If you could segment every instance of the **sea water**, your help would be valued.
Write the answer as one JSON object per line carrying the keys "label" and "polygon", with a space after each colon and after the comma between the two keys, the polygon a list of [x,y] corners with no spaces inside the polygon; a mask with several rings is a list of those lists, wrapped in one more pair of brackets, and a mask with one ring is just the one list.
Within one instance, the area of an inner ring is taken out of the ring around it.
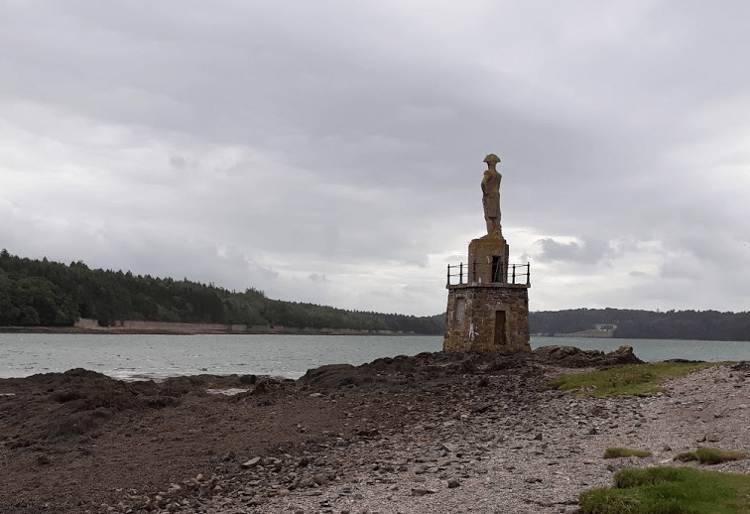
{"label": "sea water", "polygon": [[[145,378],[156,379],[171,376],[202,374],[249,374],[282,376],[296,379],[308,370],[325,364],[346,363],[358,365],[378,358],[441,351],[442,336],[316,336],[294,335],[128,335],[0,333],[0,377],[21,377],[39,373],[60,372],[75,368],[84,368],[118,378]],[[750,360],[750,342],[531,337],[532,348],[552,344],[577,346],[583,349],[613,350],[624,344],[633,346],[636,356],[646,361],[676,358],[711,361]]]}

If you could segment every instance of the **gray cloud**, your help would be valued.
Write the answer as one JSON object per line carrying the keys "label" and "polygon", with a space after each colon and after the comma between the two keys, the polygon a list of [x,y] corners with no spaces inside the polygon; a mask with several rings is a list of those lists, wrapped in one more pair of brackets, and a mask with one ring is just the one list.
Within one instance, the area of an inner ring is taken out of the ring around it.
{"label": "gray cloud", "polygon": [[617,256],[615,249],[610,245],[608,241],[587,237],[580,242],[574,241],[563,243],[558,242],[551,238],[545,238],[536,242],[541,248],[541,252],[535,257],[539,262],[560,261],[569,261],[581,264],[596,264],[606,259]]}
{"label": "gray cloud", "polygon": [[750,8],[742,2],[728,2],[719,9],[703,2],[603,2],[520,4],[477,1],[422,9],[416,2],[370,4],[323,2],[244,3],[200,0],[151,2],[108,0],[94,3],[52,2],[0,4],[0,245],[17,254],[70,261],[82,259],[95,267],[132,268],[134,272],[189,277],[233,288],[258,287],[272,296],[363,309],[430,314],[444,309],[444,265],[464,256],[468,241],[484,233],[479,186],[485,153],[501,156],[503,225],[515,260],[532,261],[532,310],[588,306],[634,307],[707,305],[726,310],[745,309],[740,291],[750,285],[746,271],[750,218],[743,192],[749,187],[746,114],[750,104],[750,70],[736,59],[750,48],[745,24]]}
{"label": "gray cloud", "polygon": [[313,282],[318,283],[322,283],[327,282],[327,277],[324,275],[320,275],[316,273],[312,273],[314,274],[310,274],[308,278]]}

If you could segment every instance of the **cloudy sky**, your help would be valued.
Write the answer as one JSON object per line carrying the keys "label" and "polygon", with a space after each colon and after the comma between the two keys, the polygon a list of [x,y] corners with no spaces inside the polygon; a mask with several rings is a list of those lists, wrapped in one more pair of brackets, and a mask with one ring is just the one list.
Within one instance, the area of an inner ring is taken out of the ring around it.
{"label": "cloudy sky", "polygon": [[511,262],[532,263],[531,310],[599,307],[746,311],[750,286],[750,44],[750,3],[743,0],[502,1],[380,0],[376,2],[285,0],[6,0],[0,3],[0,246],[17,255],[69,262],[83,259],[89,266],[209,282],[230,289],[260,288],[270,297],[364,310],[430,315],[446,309],[445,266],[465,261],[468,241],[485,233],[480,186],[485,154],[501,156],[503,232],[511,246]]}

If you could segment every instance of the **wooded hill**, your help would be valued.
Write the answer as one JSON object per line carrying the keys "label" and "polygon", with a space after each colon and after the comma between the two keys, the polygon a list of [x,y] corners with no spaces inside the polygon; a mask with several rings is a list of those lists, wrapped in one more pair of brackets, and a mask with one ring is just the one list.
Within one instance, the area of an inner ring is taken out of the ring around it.
{"label": "wooded hill", "polygon": [[176,322],[245,324],[249,327],[271,325],[293,328],[336,329],[406,332],[422,334],[441,334],[443,330],[443,316],[423,317],[353,311],[305,303],[279,301],[267,298],[264,292],[250,287],[240,294],[222,288],[190,281],[135,275],[129,272],[97,269],[91,269],[81,261],[65,264],[51,261],[22,258],[1,250],[0,255],[0,326],[72,326],[77,318],[95,318],[103,326],[109,326],[116,320],[142,320]]}
{"label": "wooded hill", "polygon": [[[0,326],[72,326],[77,318],[95,318],[105,327],[117,320],[141,320],[198,323],[220,323],[243,324],[249,327],[274,325],[297,329],[344,329],[432,334],[442,334],[444,329],[444,314],[422,317],[347,310],[305,303],[288,302],[266,298],[264,292],[251,287],[240,293],[192,281],[134,275],[129,272],[91,269],[81,261],[64,264],[46,260],[35,260],[13,256],[3,249],[0,253]],[[593,329],[596,324],[617,324],[613,338],[722,340],[750,341],[750,312],[680,311],[655,312],[638,310],[585,309],[530,312],[531,333],[543,335],[566,334]]]}
{"label": "wooded hill", "polygon": [[674,339],[735,341],[750,341],[750,312],[733,313],[729,312],[685,310],[679,311],[656,312],[639,310],[605,309],[585,309],[534,312],[530,313],[530,325],[532,334],[545,335],[566,334],[593,329],[596,324],[613,324],[618,326],[612,335],[616,338],[655,339]]}

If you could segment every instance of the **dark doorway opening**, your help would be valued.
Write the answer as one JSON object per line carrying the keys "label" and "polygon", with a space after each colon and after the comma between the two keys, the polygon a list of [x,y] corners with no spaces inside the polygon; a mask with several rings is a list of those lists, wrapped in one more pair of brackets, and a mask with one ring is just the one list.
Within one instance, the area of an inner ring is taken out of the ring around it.
{"label": "dark doorway opening", "polygon": [[494,338],[494,342],[495,346],[506,346],[505,330],[506,320],[506,315],[505,311],[496,311],[495,322]]}
{"label": "dark doorway opening", "polygon": [[491,282],[502,282],[502,260],[500,256],[493,256],[492,261],[491,278]]}

